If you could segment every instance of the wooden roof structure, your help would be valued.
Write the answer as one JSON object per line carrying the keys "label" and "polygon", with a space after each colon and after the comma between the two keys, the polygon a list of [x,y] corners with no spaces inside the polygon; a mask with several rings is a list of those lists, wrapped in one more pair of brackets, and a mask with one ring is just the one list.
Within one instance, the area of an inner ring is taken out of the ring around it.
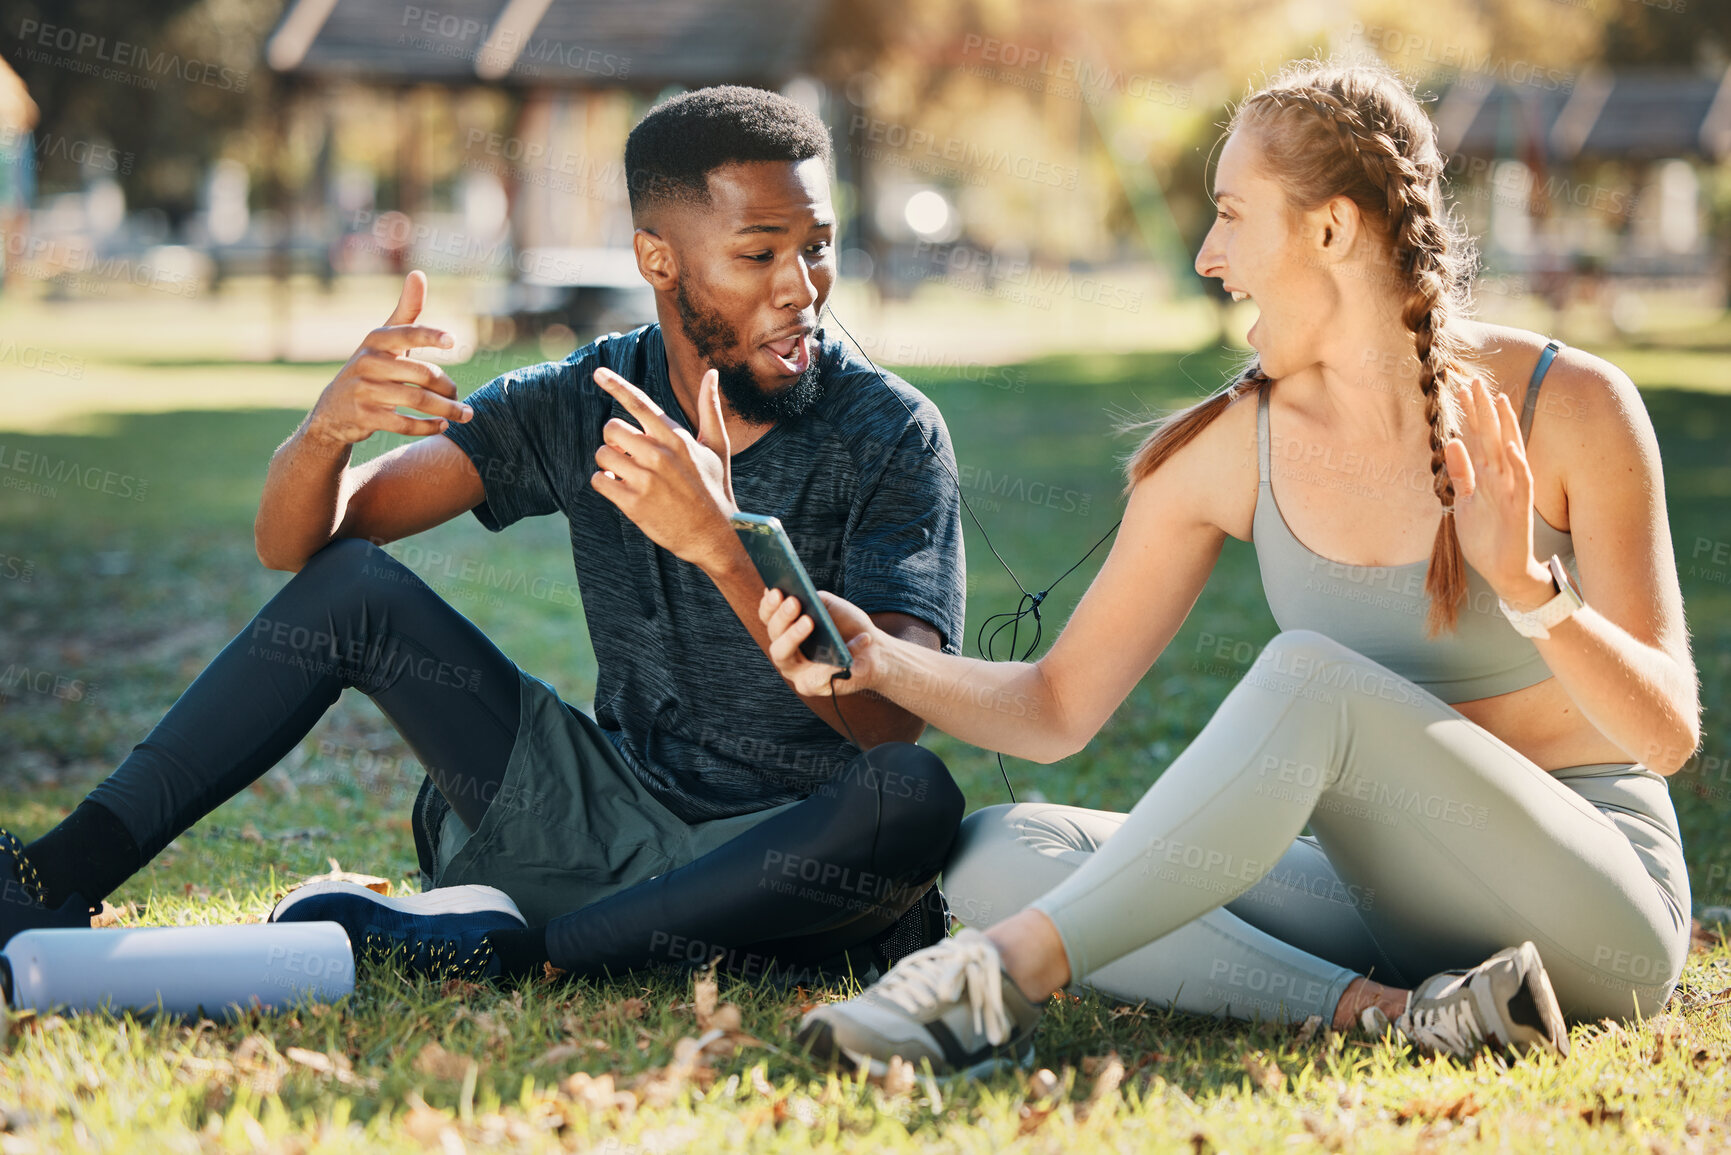
{"label": "wooden roof structure", "polygon": [[425,0],[417,5],[399,0],[291,0],[266,46],[266,60],[280,73],[312,77],[344,77],[381,83],[489,83],[543,87],[627,87],[650,92],[672,85],[695,87],[717,83],[754,83],[776,87],[799,72],[807,58],[824,0]]}
{"label": "wooden roof structure", "polygon": [[1434,109],[1444,154],[1495,157],[1538,147],[1548,160],[1566,162],[1578,157],[1635,160],[1697,157],[1716,162],[1731,157],[1731,68],[1721,76],[1659,71],[1585,72],[1568,88],[1462,81],[1450,86]]}

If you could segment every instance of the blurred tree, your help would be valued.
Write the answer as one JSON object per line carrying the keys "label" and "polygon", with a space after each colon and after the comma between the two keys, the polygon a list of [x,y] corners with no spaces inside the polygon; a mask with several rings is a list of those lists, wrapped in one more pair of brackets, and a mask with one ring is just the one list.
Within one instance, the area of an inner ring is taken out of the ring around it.
{"label": "blurred tree", "polygon": [[1155,257],[1179,277],[1212,219],[1208,164],[1234,102],[1295,58],[1330,54],[1380,58],[1428,94],[1460,80],[1525,83],[1565,90],[1603,50],[1607,17],[1586,4],[1535,0],[1283,0],[1110,0],[858,0],[829,7],[816,69],[849,103],[837,126],[848,134],[839,146],[872,160],[866,179],[905,181],[917,172],[918,148],[890,146],[882,134],[895,131],[988,157],[1011,151],[1073,167],[1080,175],[1073,189],[1040,189],[1035,182],[991,179],[967,185],[964,166],[927,165],[937,184],[951,178],[974,243],[1019,245],[1050,260],[1136,255]]}
{"label": "blurred tree", "polygon": [[1611,66],[1662,65],[1724,69],[1731,54],[1731,5],[1721,0],[1655,0],[1649,3],[1622,3],[1614,8],[1606,23],[1605,58]]}
{"label": "blurred tree", "polygon": [[21,76],[43,113],[37,132],[43,192],[80,188],[84,180],[71,142],[110,145],[127,160],[114,175],[124,188],[129,206],[161,208],[175,224],[197,206],[200,181],[210,162],[229,149],[246,150],[247,141],[231,134],[255,126],[270,107],[274,77],[262,62],[261,46],[283,8],[283,0],[7,0],[0,30],[0,50]]}

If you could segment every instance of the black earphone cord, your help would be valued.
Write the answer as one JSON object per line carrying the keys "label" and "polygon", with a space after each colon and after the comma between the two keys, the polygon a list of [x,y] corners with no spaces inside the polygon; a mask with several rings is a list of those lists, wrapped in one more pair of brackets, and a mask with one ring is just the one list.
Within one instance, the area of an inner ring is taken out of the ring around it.
{"label": "black earphone cord", "polygon": [[[831,309],[826,306],[828,315],[864,359],[884,386],[908,412],[921,434],[927,448],[943,467],[957,487],[958,498],[978,530],[988,549],[1021,592],[1015,611],[990,615],[981,625],[976,637],[976,647],[981,658],[990,661],[1008,660],[1027,661],[1038,647],[1043,635],[1043,623],[1040,607],[1052,590],[1085,562],[1122,524],[1121,518],[1075,563],[1056,578],[1043,591],[1030,593],[992,543],[988,533],[968,502],[959,477],[933,443],[911,408],[889,384],[882,371]],[[845,670],[832,675],[829,684],[837,715],[853,744],[864,751],[840,709],[840,696],[835,693],[835,681],[846,676]],[[1033,635],[1025,649],[1017,653],[1022,620],[1030,614],[1033,620]],[[997,762],[1012,804],[1017,801],[1001,753],[997,753]],[[1009,652],[1004,659],[994,653],[1004,629],[1010,629]]]}

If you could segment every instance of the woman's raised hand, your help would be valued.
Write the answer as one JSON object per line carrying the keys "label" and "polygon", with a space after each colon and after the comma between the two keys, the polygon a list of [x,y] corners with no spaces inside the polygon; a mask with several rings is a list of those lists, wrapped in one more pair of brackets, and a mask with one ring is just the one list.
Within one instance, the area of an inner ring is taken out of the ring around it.
{"label": "woman's raised hand", "polygon": [[867,614],[841,597],[822,590],[818,594],[849,647],[853,663],[848,677],[831,682],[832,676],[840,672],[840,667],[808,660],[798,649],[815,628],[815,621],[803,611],[797,599],[772,588],[766,590],[759,607],[759,617],[768,630],[771,641],[769,655],[780,673],[792,684],[797,693],[807,696],[826,696],[835,693],[851,693],[870,688],[883,666],[882,634]]}
{"label": "woman's raised hand", "polygon": [[1456,528],[1465,560],[1503,597],[1530,585],[1541,566],[1533,556],[1533,482],[1516,415],[1507,394],[1493,394],[1483,381],[1476,377],[1455,392],[1463,414],[1461,433],[1444,445],[1445,461],[1454,487]]}

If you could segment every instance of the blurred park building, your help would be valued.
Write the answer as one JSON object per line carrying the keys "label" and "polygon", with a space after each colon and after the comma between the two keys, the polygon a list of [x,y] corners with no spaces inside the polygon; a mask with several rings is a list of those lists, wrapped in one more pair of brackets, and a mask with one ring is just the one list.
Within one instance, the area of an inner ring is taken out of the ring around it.
{"label": "blurred park building", "polygon": [[461,0],[432,9],[391,0],[291,0],[265,49],[268,64],[286,79],[290,116],[304,121],[318,137],[308,183],[291,197],[336,272],[423,267],[430,272],[478,276],[497,275],[478,311],[492,318],[558,315],[602,329],[653,319],[653,308],[632,256],[630,215],[622,160],[626,134],[658,94],[722,82],[786,88],[807,58],[819,6],[800,0],[634,2],[627,0]]}
{"label": "blurred park building", "polygon": [[1458,83],[1445,90],[1435,109],[1441,147],[1448,156],[1451,191],[1471,222],[1489,275],[1517,275],[1543,296],[1557,297],[1583,285],[1590,293],[1610,277],[1622,282],[1712,282],[1723,292],[1725,252],[1714,247],[1711,192],[1714,175],[1731,159],[1731,68],[1718,77],[1674,72],[1588,70],[1565,88]]}
{"label": "blurred park building", "polygon": [[[92,162],[103,119],[136,112],[124,88],[72,109],[65,71],[21,62],[44,116],[28,149],[41,162],[17,263],[68,296],[115,264],[200,281],[252,274],[323,279],[412,268],[474,281],[482,340],[494,347],[557,319],[582,334],[650,319],[653,313],[633,263],[622,157],[625,134],[651,103],[672,92],[724,81],[776,88],[819,112],[833,132],[845,275],[891,301],[938,284],[993,306],[1063,293],[1121,307],[1213,290],[1189,266],[1212,215],[1209,162],[1228,104],[1278,61],[1311,52],[1383,57],[1429,95],[1449,162],[1448,183],[1483,252],[1483,291],[1538,295],[1557,308],[1580,294],[1614,300],[1623,286],[1660,286],[1724,304],[1731,261],[1731,71],[1722,55],[1637,68],[1617,59],[1607,20],[1654,19],[1531,0],[1499,0],[1460,11],[1492,15],[1447,43],[1353,19],[1371,0],[1319,4],[1242,0],[1257,20],[1229,18],[1202,0],[1152,7],[1021,0],[1002,11],[910,0],[229,0],[255,15],[251,33],[192,31],[252,83],[213,93],[183,84],[172,95],[230,129],[165,137],[146,153],[114,149]],[[1567,23],[1573,37],[1550,64],[1496,54],[1508,20],[1525,21],[1534,55]],[[13,148],[31,130],[0,128],[0,190],[29,179]],[[85,141],[87,161],[73,167],[53,152]],[[178,0],[189,15],[213,0]]]}

